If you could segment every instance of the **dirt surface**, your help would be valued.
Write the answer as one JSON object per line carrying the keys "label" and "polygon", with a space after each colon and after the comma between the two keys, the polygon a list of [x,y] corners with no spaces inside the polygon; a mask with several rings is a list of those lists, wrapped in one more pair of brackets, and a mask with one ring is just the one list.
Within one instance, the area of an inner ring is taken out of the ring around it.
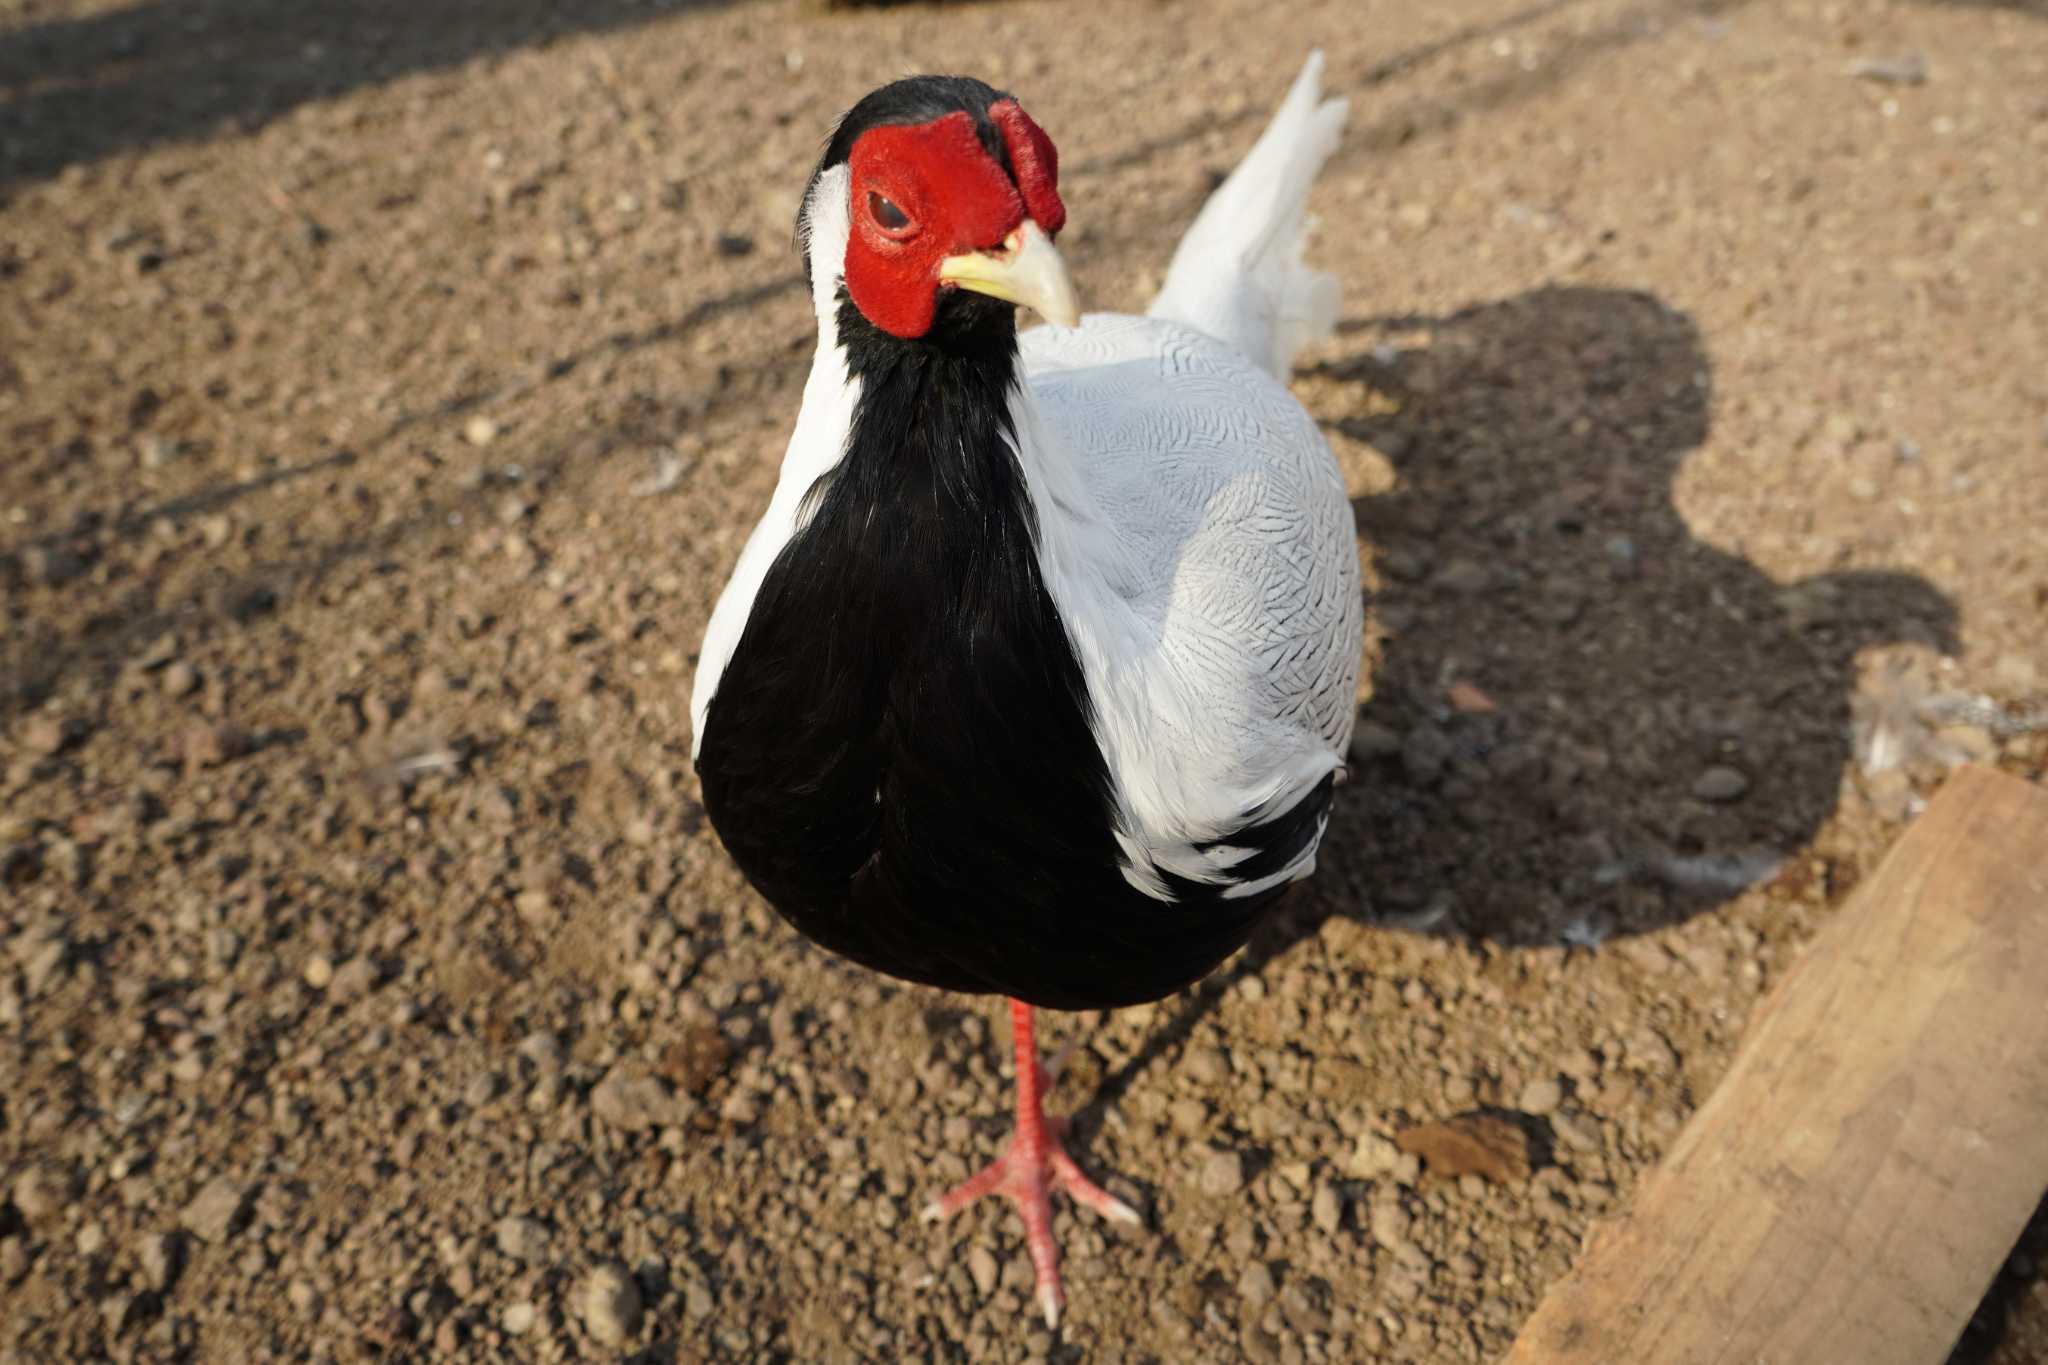
{"label": "dirt surface", "polygon": [[[2048,739],[2025,724],[2048,676],[2048,5],[1740,1],[1004,3],[822,14],[794,3],[0,2],[0,1249],[0,1360],[1489,1360],[1723,1073],[1750,1009],[1957,760],[1975,756],[2039,781]],[[1061,1086],[1084,1160],[1150,1220],[1129,1234],[1062,1210],[1072,1308],[1057,1338],[1035,1323],[1016,1223],[992,1206],[937,1230],[915,1221],[924,1197],[994,1153],[1007,1124],[1007,1035],[992,1004],[897,987],[803,945],[741,884],[695,804],[685,695],[707,610],[769,491],[814,337],[789,238],[796,197],[831,119],[865,89],[910,69],[965,69],[1016,91],[1061,146],[1070,259],[1093,306],[1141,308],[1200,201],[1316,44],[1353,125],[1317,194],[1318,260],[1346,281],[1346,322],[1297,377],[1352,479],[1375,598],[1372,693],[1318,878],[1216,979],[1153,1008],[1046,1022],[1081,1047]],[[1957,1353],[1959,1362],[2048,1360],[2048,1221],[2037,1219]]]}

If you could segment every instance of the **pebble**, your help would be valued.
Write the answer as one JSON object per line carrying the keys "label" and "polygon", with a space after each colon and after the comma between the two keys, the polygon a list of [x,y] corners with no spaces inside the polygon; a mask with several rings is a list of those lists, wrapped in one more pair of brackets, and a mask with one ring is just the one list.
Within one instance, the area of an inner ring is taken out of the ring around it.
{"label": "pebble", "polygon": [[543,1031],[530,1034],[518,1044],[516,1050],[519,1055],[533,1065],[542,1075],[559,1073],[566,1064],[566,1055],[561,1044],[554,1034]]}
{"label": "pebble", "polygon": [[55,1172],[39,1167],[22,1172],[13,1185],[13,1203],[22,1216],[31,1224],[42,1223],[64,1209],[69,1181]]}
{"label": "pebble", "polygon": [[1239,1297],[1257,1309],[1273,1298],[1276,1288],[1271,1270],[1264,1262],[1255,1260],[1246,1265],[1240,1274],[1236,1286]]}
{"label": "pebble", "polygon": [[238,758],[249,752],[253,743],[246,733],[233,726],[205,723],[189,726],[182,734],[181,743],[183,763],[187,773],[194,773]]}
{"label": "pebble", "polygon": [[26,1276],[30,1262],[23,1236],[14,1235],[0,1239],[0,1284],[14,1284]]}
{"label": "pebble", "polygon": [[671,1094],[658,1078],[615,1065],[589,1094],[592,1112],[602,1121],[623,1131],[636,1131],[677,1125],[687,1121],[695,1107],[691,1101]]}
{"label": "pebble", "polygon": [[497,1246],[501,1252],[512,1259],[524,1262],[538,1261],[546,1255],[553,1237],[552,1229],[534,1218],[514,1215],[501,1219],[494,1229]]}
{"label": "pebble", "polygon": [[314,1286],[304,1279],[293,1279],[286,1288],[286,1297],[293,1309],[302,1317],[310,1319],[316,1315],[320,1307],[320,1297]]}
{"label": "pebble", "polygon": [[1739,799],[1749,790],[1750,782],[1746,775],[1734,768],[1723,765],[1716,765],[1705,770],[1692,786],[1692,795],[1701,800],[1722,803]]}
{"label": "pebble", "polygon": [[156,1233],[145,1236],[137,1248],[137,1263],[142,1273],[145,1284],[152,1290],[159,1293],[167,1292],[175,1281],[182,1267],[182,1245],[174,1234]]}
{"label": "pebble", "polygon": [[480,447],[488,445],[494,441],[499,434],[500,429],[496,421],[487,415],[478,414],[469,419],[463,429],[464,439],[471,445]]}
{"label": "pebble", "polygon": [[619,1265],[607,1262],[596,1267],[585,1281],[582,1294],[582,1312],[585,1326],[592,1338],[603,1345],[617,1347],[639,1332],[643,1310],[642,1297],[637,1282]]}
{"label": "pebble", "polygon": [[1203,1085],[1217,1085],[1228,1079],[1230,1073],[1228,1063],[1221,1051],[1212,1047],[1198,1046],[1188,1049],[1182,1064],[1182,1070],[1191,1080]]}
{"label": "pebble", "polygon": [[1473,560],[1460,558],[1451,561],[1440,570],[1433,581],[1435,585],[1461,594],[1475,594],[1485,591],[1492,579],[1486,567]]}
{"label": "pebble", "polygon": [[1433,726],[1421,725],[1411,731],[1403,745],[1402,754],[1403,767],[1410,780],[1420,785],[1434,783],[1451,757],[1452,747],[1450,740]]}
{"label": "pebble", "polygon": [[1394,1142],[1379,1133],[1368,1131],[1358,1134],[1350,1159],[1351,1174],[1360,1179],[1372,1179],[1391,1171],[1399,1164],[1402,1154]]}
{"label": "pebble", "polygon": [[302,970],[302,976],[306,984],[316,990],[325,990],[334,978],[334,967],[330,959],[323,955],[315,954],[307,960]]}
{"label": "pebble", "polygon": [[1213,1151],[1202,1166],[1198,1179],[1199,1188],[1203,1194],[1219,1198],[1233,1195],[1243,1186],[1244,1176],[1241,1156],[1235,1151]]}
{"label": "pebble", "polygon": [[159,680],[160,689],[168,697],[175,699],[187,697],[199,687],[199,677],[195,668],[184,660],[172,661],[163,671]]}
{"label": "pebble", "polygon": [[23,550],[19,557],[22,568],[33,582],[46,587],[58,587],[83,574],[89,566],[85,557],[69,547],[48,545],[32,545]]}
{"label": "pebble", "polygon": [[380,973],[376,962],[365,953],[352,958],[333,971],[329,989],[330,997],[339,1000],[352,1000],[368,994],[376,988],[380,980]]}
{"label": "pebble", "polygon": [[1325,1182],[1318,1187],[1311,1204],[1311,1217],[1318,1228],[1326,1235],[1334,1235],[1340,1226],[1343,1210],[1343,1202],[1335,1185]]}
{"label": "pebble", "polygon": [[1601,1145],[1600,1133],[1596,1125],[1584,1117],[1561,1113],[1550,1116],[1550,1124],[1553,1131],[1568,1146],[1576,1151],[1588,1153],[1598,1151]]}
{"label": "pebble", "polygon": [[1617,534],[1607,539],[1604,546],[1612,575],[1620,581],[1635,578],[1639,567],[1639,554],[1634,540],[1629,536]]}
{"label": "pebble", "polygon": [[999,1279],[1000,1267],[993,1254],[984,1247],[978,1245],[969,1252],[967,1259],[967,1269],[979,1295],[985,1299],[993,1294]]}
{"label": "pebble", "polygon": [[1551,1114],[1562,1101],[1564,1091],[1561,1084],[1554,1076],[1530,1080],[1520,1092],[1518,1107],[1524,1112],[1539,1116]]}
{"label": "pebble", "polygon": [[508,1335],[523,1336],[532,1329],[538,1314],[535,1305],[529,1301],[518,1301],[507,1306],[503,1311],[500,1318],[501,1327]]}
{"label": "pebble", "polygon": [[22,735],[23,744],[30,752],[44,756],[53,756],[77,742],[88,731],[85,723],[76,719],[39,712],[25,724]]}
{"label": "pebble", "polygon": [[227,1240],[251,1193],[246,1185],[223,1175],[210,1181],[190,1200],[181,1215],[181,1224],[202,1241],[217,1245]]}
{"label": "pebble", "polygon": [[46,925],[39,929],[27,931],[16,938],[12,946],[20,966],[24,983],[31,997],[41,995],[56,983],[69,957],[69,943],[59,927]]}
{"label": "pebble", "polygon": [[1403,746],[1400,738],[1390,728],[1368,721],[1359,721],[1355,727],[1349,748],[1349,755],[1353,762],[1363,764],[1390,758],[1400,754]]}

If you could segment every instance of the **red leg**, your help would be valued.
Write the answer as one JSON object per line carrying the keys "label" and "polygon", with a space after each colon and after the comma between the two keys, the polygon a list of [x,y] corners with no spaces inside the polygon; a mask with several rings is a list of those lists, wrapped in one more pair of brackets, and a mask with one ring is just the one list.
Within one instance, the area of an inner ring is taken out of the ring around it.
{"label": "red leg", "polygon": [[1042,1098],[1049,1079],[1037,1056],[1033,1007],[1014,1000],[1010,1001],[1017,1068],[1017,1119],[1015,1132],[1003,1155],[963,1184],[934,1200],[922,1213],[927,1222],[950,1217],[985,1194],[997,1193],[1013,1202],[1025,1225],[1026,1244],[1034,1267],[1038,1301],[1049,1327],[1056,1327],[1064,1300],[1051,1218],[1050,1191],[1058,1188],[1078,1203],[1113,1221],[1140,1224],[1139,1214],[1088,1179],[1059,1142],[1067,1119],[1044,1115]]}

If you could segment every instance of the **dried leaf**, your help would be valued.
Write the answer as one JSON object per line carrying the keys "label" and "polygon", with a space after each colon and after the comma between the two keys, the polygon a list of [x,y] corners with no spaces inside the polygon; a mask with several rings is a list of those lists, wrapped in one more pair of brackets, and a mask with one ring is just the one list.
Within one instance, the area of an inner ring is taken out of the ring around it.
{"label": "dried leaf", "polygon": [[1398,1147],[1423,1159],[1431,1173],[1451,1180],[1472,1173],[1501,1185],[1526,1180],[1532,1172],[1528,1136],[1513,1121],[1491,1114],[1469,1113],[1446,1120],[1420,1124],[1400,1132],[1395,1140]]}

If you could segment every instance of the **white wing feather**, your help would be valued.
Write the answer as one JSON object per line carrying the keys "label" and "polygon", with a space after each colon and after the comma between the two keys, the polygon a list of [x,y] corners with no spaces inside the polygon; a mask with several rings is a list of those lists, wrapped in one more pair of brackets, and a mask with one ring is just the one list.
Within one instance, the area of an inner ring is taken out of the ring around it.
{"label": "white wing feather", "polygon": [[[1314,53],[1251,152],[1209,201],[1185,237],[1148,318],[1091,314],[1078,329],[1036,328],[1021,337],[1028,383],[1018,405],[1021,454],[1037,500],[1048,581],[1088,675],[1100,738],[1119,789],[1128,877],[1143,889],[1163,895],[1162,870],[1200,882],[1224,882],[1246,852],[1227,846],[1230,832],[1283,813],[1341,763],[1354,718],[1363,612],[1350,501],[1326,441],[1283,383],[1299,347],[1327,332],[1338,311],[1337,281],[1302,264],[1306,195],[1341,133],[1347,105],[1318,98],[1322,56]],[[1246,895],[1313,870],[1313,844],[1292,866],[1230,892]]]}

